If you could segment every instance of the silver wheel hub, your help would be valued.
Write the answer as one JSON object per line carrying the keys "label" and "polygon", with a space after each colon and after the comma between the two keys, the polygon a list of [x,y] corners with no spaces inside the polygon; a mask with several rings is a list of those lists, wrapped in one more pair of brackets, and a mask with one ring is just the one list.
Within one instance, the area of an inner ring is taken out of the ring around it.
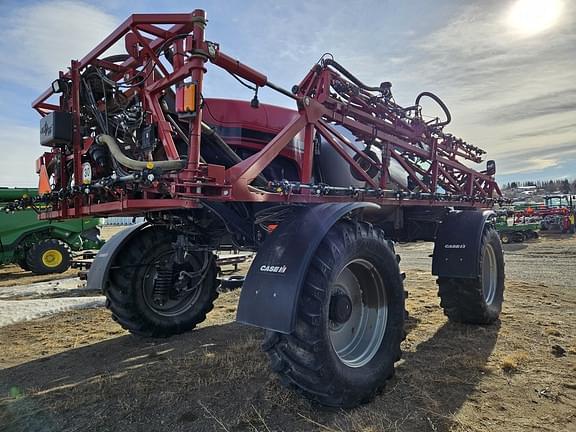
{"label": "silver wheel hub", "polygon": [[336,354],[345,365],[355,368],[365,366],[375,355],[379,349],[385,334],[388,315],[388,303],[384,284],[381,275],[371,263],[363,259],[357,259],[349,262],[340,273],[331,288],[329,323],[329,331],[331,344]]}
{"label": "silver wheel hub", "polygon": [[492,245],[487,244],[483,251],[482,268],[482,287],[484,299],[488,305],[492,304],[495,298],[497,289],[498,279],[498,271],[496,255]]}

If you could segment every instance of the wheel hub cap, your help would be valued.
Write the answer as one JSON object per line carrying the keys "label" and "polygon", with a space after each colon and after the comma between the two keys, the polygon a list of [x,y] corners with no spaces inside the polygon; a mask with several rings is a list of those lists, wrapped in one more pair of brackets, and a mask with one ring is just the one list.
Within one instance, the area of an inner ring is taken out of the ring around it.
{"label": "wheel hub cap", "polygon": [[347,295],[343,294],[336,294],[331,297],[329,317],[331,321],[336,322],[334,323],[342,324],[348,321],[352,313],[352,304],[351,300]]}
{"label": "wheel hub cap", "polygon": [[62,262],[63,260],[63,256],[61,252],[57,250],[49,250],[45,252],[44,252],[41,257],[43,265],[47,267],[52,268],[59,266]]}
{"label": "wheel hub cap", "polygon": [[343,364],[352,368],[359,368],[370,362],[379,350],[386,331],[388,312],[388,301],[382,276],[372,263],[364,259],[353,259],[342,270],[331,287],[331,296],[329,308],[329,331],[330,341],[335,353]]}

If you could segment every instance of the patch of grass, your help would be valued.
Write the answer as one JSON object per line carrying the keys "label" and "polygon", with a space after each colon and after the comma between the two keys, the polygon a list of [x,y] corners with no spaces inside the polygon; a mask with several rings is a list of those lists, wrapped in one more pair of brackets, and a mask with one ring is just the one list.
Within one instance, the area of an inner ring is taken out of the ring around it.
{"label": "patch of grass", "polygon": [[554,327],[550,327],[552,328],[546,328],[545,327],[544,332],[546,335],[555,336],[561,336],[561,332],[556,328]]}
{"label": "patch of grass", "polygon": [[515,351],[503,357],[500,364],[502,371],[509,373],[517,371],[519,368],[527,362],[529,358],[529,354],[524,351]]}

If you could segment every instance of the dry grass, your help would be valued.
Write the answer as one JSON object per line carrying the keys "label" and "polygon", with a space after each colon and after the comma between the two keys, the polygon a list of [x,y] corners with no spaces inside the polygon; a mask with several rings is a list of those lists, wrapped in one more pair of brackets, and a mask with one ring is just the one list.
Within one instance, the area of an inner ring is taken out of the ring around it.
{"label": "dry grass", "polygon": [[529,358],[529,354],[524,351],[518,351],[505,355],[501,360],[500,365],[502,370],[508,373],[516,371],[527,362]]}
{"label": "dry grass", "polygon": [[549,327],[551,328],[545,328],[544,331],[545,334],[551,336],[561,336],[561,331],[554,327]]}
{"label": "dry grass", "polygon": [[[448,323],[438,305],[434,280],[427,272],[409,271],[406,285],[410,292],[407,306],[410,312],[409,333],[403,345],[403,359],[398,363],[396,375],[372,403],[349,411],[327,410],[310,403],[282,385],[270,371],[267,357],[260,351],[261,331],[232,323],[239,292],[223,293],[205,322],[194,332],[164,340],[141,340],[125,334],[103,310],[69,312],[47,319],[1,328],[0,373],[0,425],[12,432],[35,430],[60,431],[95,431],[120,430],[128,432],[166,430],[177,432],[229,431],[234,432],[327,432],[471,432],[504,431],[508,432],[576,430],[576,308],[576,291],[551,287],[545,288],[546,302],[542,301],[544,287],[528,282],[508,282],[501,324],[479,327]],[[550,353],[554,343],[567,347],[567,356],[556,358]]]}
{"label": "dry grass", "polygon": [[[83,425],[82,430],[109,430],[112,412],[116,428],[129,431],[147,430],[145,425],[157,425],[153,430],[196,431],[279,431],[348,432],[405,431],[470,432],[492,430],[525,431],[524,423],[509,423],[509,409],[516,417],[533,415],[533,397],[553,421],[568,420],[563,399],[548,391],[541,397],[529,393],[527,402],[522,399],[522,388],[552,389],[560,374],[567,383],[576,383],[576,375],[573,363],[550,368],[546,311],[535,305],[539,318],[526,314],[516,314],[515,295],[524,300],[534,294],[529,286],[510,284],[502,329],[495,326],[482,327],[448,324],[434,301],[434,291],[417,288],[433,284],[433,278],[414,272],[414,278],[407,281],[414,289],[408,301],[411,317],[408,323],[409,333],[403,345],[404,356],[397,368],[397,375],[373,403],[350,411],[326,411],[311,404],[280,384],[270,371],[267,360],[259,348],[262,335],[260,331],[232,324],[238,292],[222,293],[208,320],[195,332],[166,340],[147,341],[128,336],[111,321],[108,312],[100,310],[66,313],[53,318],[0,329],[0,338],[10,344],[9,355],[3,354],[4,362],[22,365],[11,370],[10,379],[17,383],[22,377],[27,384],[18,386],[18,397],[0,402],[0,422],[13,425],[15,431],[34,430],[35,418],[46,417],[55,422],[52,430],[73,430]],[[26,356],[43,352],[53,360],[37,363]],[[562,392],[576,394],[569,385],[561,387]],[[565,346],[576,346],[571,338]],[[8,378],[0,373],[0,384]],[[26,357],[16,359],[16,352]],[[534,320],[543,324],[529,325]]]}

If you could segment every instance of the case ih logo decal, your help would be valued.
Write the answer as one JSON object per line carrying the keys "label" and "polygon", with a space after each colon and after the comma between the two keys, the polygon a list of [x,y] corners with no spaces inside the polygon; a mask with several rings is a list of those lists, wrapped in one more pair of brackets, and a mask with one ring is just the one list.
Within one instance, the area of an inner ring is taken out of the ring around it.
{"label": "case ih logo decal", "polygon": [[466,248],[466,244],[447,244],[443,247],[446,249],[464,249]]}
{"label": "case ih logo decal", "polygon": [[278,273],[282,274],[286,272],[287,268],[287,265],[277,266],[261,265],[260,270],[261,272]]}

